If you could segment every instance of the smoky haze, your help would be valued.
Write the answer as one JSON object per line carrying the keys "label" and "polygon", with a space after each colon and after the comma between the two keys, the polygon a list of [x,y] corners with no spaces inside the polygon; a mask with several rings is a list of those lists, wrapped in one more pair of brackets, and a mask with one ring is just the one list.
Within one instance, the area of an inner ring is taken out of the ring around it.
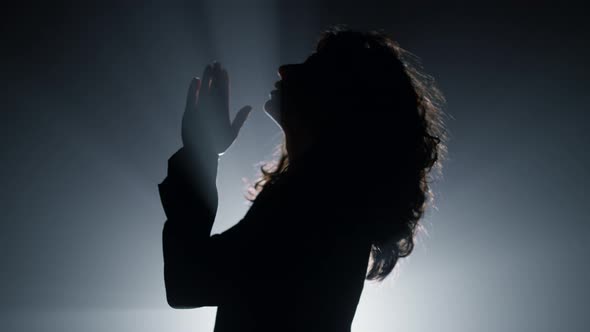
{"label": "smoky haze", "polygon": [[396,273],[380,284],[367,282],[353,324],[353,331],[586,331],[589,325],[590,231],[587,214],[589,158],[586,145],[589,141],[588,46],[589,28],[581,6],[561,1],[559,5],[537,2],[533,5],[503,2],[469,4],[354,1],[300,1],[296,2],[211,0],[166,4],[59,4],[4,8],[2,17],[1,104],[2,161],[0,165],[2,226],[0,234],[0,316],[7,331],[212,331],[216,308],[179,311],[167,307],[164,290],[161,234],[164,218],[156,186],[165,176],[167,158],[180,146],[180,123],[188,84],[211,60],[219,60],[228,68],[231,79],[231,105],[233,113],[247,103],[255,108],[235,143],[221,159],[218,180],[220,206],[213,232],[220,232],[236,223],[247,210],[244,182],[256,180],[259,162],[272,159],[275,146],[282,140],[280,130],[262,110],[280,64],[302,62],[311,51],[321,29],[340,22],[361,29],[385,29],[405,48],[421,57],[425,71],[434,76],[446,97],[447,126],[450,134],[449,152],[442,177],[434,185],[437,209],[430,209],[424,221],[428,234],[421,234],[415,252],[396,268]]}

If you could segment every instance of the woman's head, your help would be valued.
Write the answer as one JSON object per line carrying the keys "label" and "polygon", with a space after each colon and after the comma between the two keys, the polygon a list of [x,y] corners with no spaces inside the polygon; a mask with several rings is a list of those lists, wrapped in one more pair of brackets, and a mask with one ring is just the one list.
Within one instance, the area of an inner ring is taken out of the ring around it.
{"label": "woman's head", "polygon": [[435,165],[444,149],[442,142],[443,130],[440,118],[440,106],[444,100],[428,76],[420,73],[412,64],[416,59],[386,35],[376,31],[362,32],[336,27],[321,34],[314,53],[303,63],[279,67],[280,80],[265,107],[266,111],[284,129],[286,142],[278,165],[273,169],[263,169],[263,178],[257,185],[258,191],[266,183],[288,172],[290,163],[312,163],[306,157],[328,153],[332,156],[339,156],[337,160],[322,159],[333,165],[321,165],[323,172],[335,170],[362,179],[362,197],[354,197],[358,204],[368,209],[367,229],[372,231],[372,262],[367,279],[381,279],[391,272],[399,257],[405,257],[411,253],[419,220],[423,214],[429,191],[428,174]]}

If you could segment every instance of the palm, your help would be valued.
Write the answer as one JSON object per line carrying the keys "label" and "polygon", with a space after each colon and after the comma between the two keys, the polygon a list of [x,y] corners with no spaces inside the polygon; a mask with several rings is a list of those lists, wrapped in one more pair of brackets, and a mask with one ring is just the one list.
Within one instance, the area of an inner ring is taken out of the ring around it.
{"label": "palm", "polygon": [[191,82],[188,94],[186,107],[182,123],[182,137],[184,145],[191,148],[211,150],[222,155],[231,145],[236,138],[251,109],[250,105],[243,107],[237,114],[233,122],[230,121],[229,108],[229,76],[226,70],[222,68],[218,62],[206,67],[203,73],[202,79],[195,78]]}

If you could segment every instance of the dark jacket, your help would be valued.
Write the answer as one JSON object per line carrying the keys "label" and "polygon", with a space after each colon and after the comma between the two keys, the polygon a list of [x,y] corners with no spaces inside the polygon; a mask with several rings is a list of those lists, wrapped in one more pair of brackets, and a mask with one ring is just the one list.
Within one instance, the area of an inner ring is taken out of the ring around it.
{"label": "dark jacket", "polygon": [[214,332],[281,331],[305,331],[340,332],[349,331],[364,284],[370,250],[370,242],[361,229],[363,209],[355,205],[354,196],[358,194],[347,192],[346,180],[337,175],[324,174],[327,165],[310,164],[291,165],[288,172],[274,183],[268,184],[258,196],[242,220],[221,234],[210,235],[217,208],[216,173],[218,157],[214,154],[197,162],[182,148],[169,159],[168,175],[159,186],[160,194],[167,217],[163,231],[164,271],[167,301],[174,308],[196,308],[204,306],[218,306]]}

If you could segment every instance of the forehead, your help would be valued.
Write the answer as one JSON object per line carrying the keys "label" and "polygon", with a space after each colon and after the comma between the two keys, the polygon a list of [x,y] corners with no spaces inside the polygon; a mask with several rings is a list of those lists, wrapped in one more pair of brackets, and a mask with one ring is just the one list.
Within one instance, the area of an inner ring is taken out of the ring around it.
{"label": "forehead", "polygon": [[301,63],[293,64],[286,64],[280,67],[279,68],[279,74],[282,78],[289,77],[292,79],[299,78],[312,78],[316,80],[327,78],[336,79],[350,71],[355,64],[355,63],[345,56],[341,57],[315,52],[307,56],[306,60]]}
{"label": "forehead", "polygon": [[294,72],[302,75],[306,73],[310,74],[319,71],[323,67],[325,67],[325,63],[323,63],[322,59],[323,58],[316,53],[313,53],[307,57],[306,60],[300,63],[292,64],[287,64],[280,67],[279,72],[289,72],[293,73]]}

